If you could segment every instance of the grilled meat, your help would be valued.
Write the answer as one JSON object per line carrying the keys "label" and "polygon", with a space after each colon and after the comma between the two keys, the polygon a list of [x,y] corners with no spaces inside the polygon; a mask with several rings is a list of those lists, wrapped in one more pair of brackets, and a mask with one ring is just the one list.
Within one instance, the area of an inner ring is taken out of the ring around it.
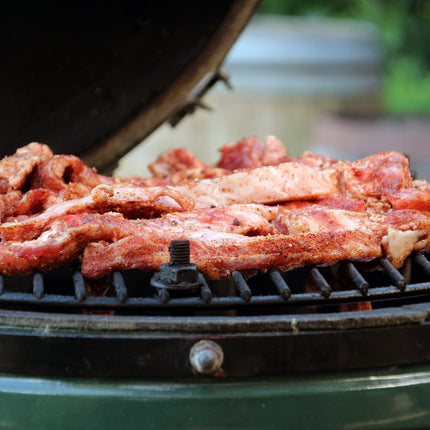
{"label": "grilled meat", "polygon": [[155,162],[148,165],[148,167],[154,177],[161,178],[167,178],[180,171],[191,169],[203,169],[207,166],[202,162],[193,154],[183,148],[172,148],[162,153]]}
{"label": "grilled meat", "polygon": [[12,189],[13,190],[21,189],[25,184],[29,175],[31,174],[36,166],[42,162],[51,158],[54,155],[48,146],[38,143],[31,143],[21,148],[19,148],[14,155],[3,158],[0,162],[0,186],[2,194],[3,194]]}
{"label": "grilled meat", "polygon": [[165,212],[172,212],[180,210],[190,210],[195,205],[177,189],[173,187],[119,188],[114,189],[105,185],[100,185],[93,189],[90,196],[62,202],[54,205],[37,215],[21,221],[14,220],[0,225],[0,234],[3,241],[29,240],[38,236],[50,224],[68,214],[87,213],[103,213],[113,211],[135,217],[148,217]]}
{"label": "grilled meat", "polygon": [[15,274],[47,269],[82,256],[82,270],[85,275],[94,278],[115,269],[138,268],[152,270],[169,260],[168,251],[170,240],[189,239],[191,246],[192,259],[206,275],[212,278],[222,278],[234,270],[248,269],[293,268],[308,264],[330,264],[343,259],[368,260],[386,254],[396,266],[400,265],[413,249],[429,248],[430,216],[430,186],[424,181],[411,181],[407,158],[396,152],[377,154],[355,162],[339,161],[307,152],[301,157],[290,157],[281,142],[273,137],[267,138],[264,145],[258,138],[252,137],[224,146],[218,166],[207,166],[186,150],[172,150],[163,154],[151,166],[154,178],[109,178],[84,165],[78,158],[70,155],[55,155],[44,145],[33,143],[0,161],[0,211],[4,220],[0,227],[0,273]]}
{"label": "grilled meat", "polygon": [[222,278],[234,270],[257,268],[263,270],[274,268],[289,269],[308,264],[329,264],[346,259],[368,260],[384,255],[389,255],[396,266],[400,266],[412,250],[426,248],[430,241],[430,218],[417,211],[406,210],[394,211],[388,214],[371,214],[316,206],[293,210],[280,206],[250,205],[235,205],[223,209],[217,208],[170,214],[151,220],[129,220],[118,214],[78,214],[59,217],[44,230],[35,240],[3,242],[0,248],[0,272],[8,274],[25,273],[29,271],[46,269],[75,258],[83,251],[82,272],[88,277],[97,277],[116,269],[137,268],[152,270],[159,269],[161,264],[169,260],[168,249],[171,240],[189,239],[193,260],[204,274],[211,278]]}

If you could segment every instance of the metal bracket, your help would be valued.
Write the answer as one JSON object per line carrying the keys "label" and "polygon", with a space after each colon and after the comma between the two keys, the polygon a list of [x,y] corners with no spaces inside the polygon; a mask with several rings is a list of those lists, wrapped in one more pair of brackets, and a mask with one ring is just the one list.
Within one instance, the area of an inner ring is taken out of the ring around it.
{"label": "metal bracket", "polygon": [[185,105],[181,107],[178,111],[171,116],[168,122],[173,128],[186,116],[195,112],[196,108],[200,108],[209,111],[213,109],[202,101],[203,96],[218,82],[220,81],[224,83],[228,89],[232,89],[229,79],[228,73],[223,69],[219,69],[214,73],[209,73],[196,88],[191,95]]}

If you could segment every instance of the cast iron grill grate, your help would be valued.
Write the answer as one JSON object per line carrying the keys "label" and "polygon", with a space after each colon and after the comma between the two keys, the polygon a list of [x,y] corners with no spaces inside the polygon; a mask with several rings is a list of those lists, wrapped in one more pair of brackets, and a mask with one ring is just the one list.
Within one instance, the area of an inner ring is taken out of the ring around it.
{"label": "cast iron grill grate", "polygon": [[196,345],[210,341],[217,344],[224,356],[220,375],[231,377],[267,376],[394,366],[428,362],[430,347],[430,254],[414,253],[398,271],[384,259],[362,264],[346,261],[327,267],[305,267],[284,272],[254,273],[236,272],[225,282],[204,280],[203,287],[186,290],[170,289],[164,292],[151,285],[152,273],[134,270],[112,273],[97,281],[90,281],[82,276],[78,265],[72,264],[51,271],[24,276],[2,277],[0,296],[1,343],[0,368],[1,373],[59,376],[142,378],[194,378],[199,375],[191,360],[191,352]]}
{"label": "cast iron grill grate", "polygon": [[239,314],[302,313],[326,311],[330,312],[340,305],[371,301],[373,308],[426,301],[430,300],[430,269],[429,254],[419,252],[412,255],[400,270],[395,269],[388,260],[383,258],[366,263],[341,262],[329,267],[308,267],[282,272],[275,270],[265,273],[249,273],[233,272],[229,279],[222,281],[209,281],[199,274],[200,287],[189,291],[171,291],[161,288],[155,288],[150,285],[151,273],[135,270],[114,272],[100,280],[92,281],[84,278],[77,265],[72,264],[51,271],[24,276],[0,276],[0,305],[6,309],[37,310],[74,313],[89,309],[109,310],[121,314],[192,315],[196,312],[214,312],[235,309]]}

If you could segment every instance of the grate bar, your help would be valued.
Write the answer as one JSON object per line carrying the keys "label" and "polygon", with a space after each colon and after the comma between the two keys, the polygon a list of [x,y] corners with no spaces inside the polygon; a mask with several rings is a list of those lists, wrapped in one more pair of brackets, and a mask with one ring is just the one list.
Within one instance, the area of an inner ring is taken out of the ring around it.
{"label": "grate bar", "polygon": [[199,272],[198,277],[198,281],[201,285],[200,294],[201,299],[207,304],[211,302],[212,298],[212,293],[209,286],[201,272]]}
{"label": "grate bar", "polygon": [[406,287],[407,284],[405,279],[401,273],[395,268],[387,258],[383,257],[379,261],[384,271],[391,279],[394,283],[395,286],[401,291],[405,291]]}
{"label": "grate bar", "polygon": [[291,296],[291,290],[279,271],[275,269],[270,271],[269,275],[272,281],[276,287],[280,295],[284,300],[288,300]]}
{"label": "grate bar", "polygon": [[126,302],[128,298],[127,287],[126,287],[124,279],[120,271],[115,271],[113,274],[112,282],[115,289],[116,295],[120,303],[124,303]]}
{"label": "grate bar", "polygon": [[238,271],[234,271],[231,276],[239,294],[245,303],[249,303],[250,299],[251,299],[252,293],[245,279],[242,274]]}
{"label": "grate bar", "polygon": [[161,302],[161,303],[166,304],[169,302],[170,296],[168,291],[164,288],[157,288],[157,292],[158,298]]}
{"label": "grate bar", "polygon": [[313,280],[320,290],[323,297],[326,298],[330,297],[332,290],[330,286],[327,282],[323,275],[321,273],[317,268],[312,268],[310,272]]}
{"label": "grate bar", "polygon": [[83,276],[81,272],[77,270],[78,271],[74,271],[72,276],[73,280],[74,289],[75,297],[78,302],[83,302],[86,298],[86,292],[85,281]]}
{"label": "grate bar", "polygon": [[[405,299],[409,302],[419,299],[430,301],[430,280],[417,268],[416,281],[408,283],[407,288],[402,287],[402,282],[406,283],[403,272],[397,271],[388,260],[378,259],[377,262],[384,271],[381,280],[381,272],[373,274],[374,264],[370,268],[369,277],[364,278],[361,268],[355,263],[344,261],[344,274],[337,275],[340,282],[345,281],[344,275],[352,279],[347,290],[340,291],[325,277],[322,269],[309,267],[292,274],[276,270],[269,271],[266,276],[267,287],[252,284],[253,290],[240,270],[233,272],[230,280],[223,284],[229,288],[228,295],[217,295],[217,284],[208,280],[200,273],[198,277],[198,287],[186,294],[173,294],[163,287],[152,289],[144,288],[129,297],[128,283],[139,281],[133,276],[128,280],[127,274],[122,272],[113,272],[111,290],[115,289],[115,294],[98,297],[86,295],[86,281],[79,270],[66,273],[73,278],[74,293],[62,288],[52,291],[50,274],[36,273],[24,278],[23,288],[11,277],[0,275],[0,303],[17,306],[21,303],[26,306],[33,305],[45,309],[73,308],[129,310],[184,307],[202,309],[243,307],[247,305],[256,306],[276,305],[280,307],[311,306],[323,306],[335,303],[356,303],[364,300],[383,303],[387,299],[387,305],[393,300]],[[410,261],[416,266],[420,266],[426,273],[430,274],[430,259],[428,254],[418,253]],[[305,288],[307,277],[313,280],[318,289],[310,291]],[[297,290],[290,288],[297,276],[299,281]],[[372,284],[373,277],[377,281]]]}
{"label": "grate bar", "polygon": [[[25,303],[35,305],[49,305],[58,306],[59,304],[72,307],[77,306],[108,308],[138,308],[142,306],[152,307],[201,306],[206,305],[200,297],[172,298],[165,303],[161,303],[159,297],[131,297],[124,303],[119,303],[117,297],[96,297],[91,296],[87,297],[84,303],[80,303],[72,296],[47,294],[38,300],[32,293],[14,293],[5,291],[0,297],[0,303]],[[391,297],[404,297],[405,293],[400,292],[398,288],[394,286],[382,287],[369,288],[367,299],[373,299]],[[296,294],[292,294],[288,302],[291,304],[308,304],[313,305],[326,303],[325,299],[321,300],[321,293],[300,293]],[[233,296],[231,297],[213,297],[210,303],[211,306],[238,306],[247,304],[241,297]],[[285,304],[285,300],[278,295],[267,295],[265,296],[252,296],[249,301],[250,304],[260,305],[281,304]],[[356,300],[363,297],[360,292],[354,291],[335,291],[330,294],[330,299],[334,301]],[[430,282],[417,284],[409,285],[407,291],[407,295],[430,293]]]}
{"label": "grate bar", "polygon": [[421,253],[417,253],[415,257],[415,261],[420,268],[429,276],[430,276],[430,263],[426,257]]}
{"label": "grate bar", "polygon": [[41,299],[44,295],[44,282],[42,273],[38,272],[33,274],[33,294],[37,299]]}
{"label": "grate bar", "polygon": [[369,284],[354,265],[353,263],[349,262],[348,261],[346,265],[347,273],[348,277],[351,279],[363,296],[367,296],[369,288]]}

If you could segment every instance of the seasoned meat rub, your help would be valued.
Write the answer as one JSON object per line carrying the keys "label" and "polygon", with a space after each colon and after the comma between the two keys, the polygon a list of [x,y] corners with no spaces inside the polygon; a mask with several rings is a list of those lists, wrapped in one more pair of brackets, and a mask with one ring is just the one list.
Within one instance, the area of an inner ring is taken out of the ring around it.
{"label": "seasoned meat rub", "polygon": [[222,148],[220,162],[210,167],[184,149],[170,150],[160,156],[151,166],[153,178],[111,178],[99,174],[73,155],[54,155],[46,145],[32,143],[0,161],[0,213],[3,221],[0,225],[0,274],[16,274],[48,269],[76,259],[82,259],[82,270],[85,276],[95,278],[117,269],[136,268],[153,271],[169,260],[168,250],[171,239],[186,239],[190,241],[192,261],[210,278],[218,279],[227,276],[232,270],[253,269],[267,270],[272,268],[289,269],[309,264],[318,265],[331,264],[340,260],[367,260],[385,255],[398,267],[413,250],[429,248],[430,221],[430,185],[425,181],[412,181],[406,157],[394,151],[378,154],[353,162],[341,161],[311,153],[292,158],[278,139],[269,136],[264,142],[253,136]]}

